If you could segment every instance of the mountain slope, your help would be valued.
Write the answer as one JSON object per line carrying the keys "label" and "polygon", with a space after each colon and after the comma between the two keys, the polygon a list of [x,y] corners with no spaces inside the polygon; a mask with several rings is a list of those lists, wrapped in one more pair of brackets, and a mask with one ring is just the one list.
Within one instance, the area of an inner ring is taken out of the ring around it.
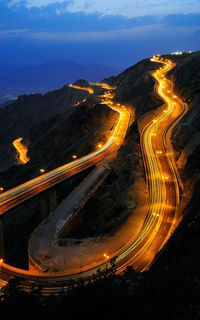
{"label": "mountain slope", "polygon": [[[124,316],[127,311],[132,312],[136,319],[154,319],[158,317],[164,319],[188,320],[199,319],[200,273],[199,275],[200,253],[199,247],[200,221],[199,193],[200,189],[199,176],[200,172],[199,145],[200,94],[199,90],[200,76],[200,54],[197,52],[190,55],[186,54],[177,57],[169,55],[164,56],[176,61],[177,65],[167,76],[173,78],[176,93],[188,104],[189,110],[174,130],[172,140],[176,154],[176,158],[180,174],[184,187],[181,200],[185,199],[189,202],[183,212],[183,219],[178,228],[168,242],[164,250],[158,254],[156,261],[150,270],[142,274],[138,274],[129,269],[124,276],[105,277],[105,279],[90,283],[88,287],[83,286],[74,288],[71,294],[66,297],[57,299],[53,305],[51,300],[48,305],[49,315],[53,312],[60,314],[64,313],[67,306],[73,310],[73,317],[78,315],[77,300],[81,305],[82,316],[93,317],[97,309],[105,317],[104,306],[108,306],[111,317]],[[90,227],[89,236],[96,234],[102,235],[110,229],[109,219],[116,227],[119,216],[118,208],[124,211],[124,202],[127,187],[132,188],[133,181],[143,169],[139,145],[139,138],[138,129],[136,123],[130,127],[125,141],[114,163],[114,168],[104,189],[99,192],[86,208],[91,213],[86,224]],[[116,100],[126,104],[132,104],[136,111],[137,117],[143,116],[146,112],[154,109],[163,103],[153,93],[154,81],[151,77],[150,72],[158,67],[148,60],[144,60],[125,71],[115,78],[109,78],[108,82],[117,85]],[[73,113],[68,120],[63,118],[64,112],[43,122],[38,122],[28,131],[25,127],[23,132],[27,132],[32,142],[34,138],[38,139],[38,145],[32,146],[32,151],[36,152],[38,160],[37,166],[42,163],[40,157],[48,156],[48,149],[44,154],[42,149],[46,141],[51,139],[50,132],[43,136],[40,143],[37,134],[51,127],[53,135],[55,135],[54,129],[60,132],[55,141],[55,145],[49,145],[50,148],[55,148],[57,154],[62,156],[63,144],[58,145],[58,150],[56,143],[63,139],[70,140],[71,129],[76,141],[81,138],[77,132],[82,124],[80,113]],[[29,204],[21,209],[16,209],[11,214],[12,218],[6,229],[10,231],[9,244],[10,252],[15,254],[14,260],[11,256],[10,260],[18,261],[20,249],[19,241],[14,247],[11,240],[19,229],[13,225],[18,223],[30,229],[30,222],[27,217],[27,212],[32,214],[34,223],[36,218],[32,211],[40,210],[37,203],[37,209]],[[84,105],[84,110],[80,111],[83,118],[84,125],[82,129],[86,134],[92,131],[92,127],[87,128],[87,122],[93,123],[93,110]],[[104,122],[105,116],[109,116],[105,108],[101,117],[98,117],[101,106],[97,106],[94,123],[94,127],[100,122]],[[3,178],[7,181],[14,176],[15,171],[9,171]],[[69,184],[74,182],[70,180],[63,186],[69,191]],[[72,127],[64,131],[65,126],[70,126],[69,119],[72,119]],[[83,236],[88,235],[88,230],[81,229]],[[28,237],[21,234],[21,243]],[[117,209],[109,205],[116,201]],[[61,127],[53,128],[55,124]],[[39,302],[38,310],[42,308]],[[142,194],[145,195],[145,187]],[[62,117],[63,122],[59,122]]]}

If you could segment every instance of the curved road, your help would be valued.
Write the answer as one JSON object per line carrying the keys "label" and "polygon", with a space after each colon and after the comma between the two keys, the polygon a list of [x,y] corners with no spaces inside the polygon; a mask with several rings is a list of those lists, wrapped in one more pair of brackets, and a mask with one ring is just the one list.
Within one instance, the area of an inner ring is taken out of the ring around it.
{"label": "curved road", "polygon": [[[144,160],[150,197],[150,203],[149,210],[143,225],[136,236],[111,258],[115,258],[115,264],[116,272],[121,272],[125,269],[127,265],[132,265],[136,271],[141,271],[148,269],[155,258],[156,254],[160,251],[170,236],[176,224],[177,205],[178,205],[180,196],[179,187],[176,171],[172,158],[167,149],[168,141],[168,133],[184,114],[188,110],[184,104],[173,92],[173,85],[171,81],[165,78],[165,74],[174,67],[174,64],[168,60],[164,60],[158,57],[153,57],[152,62],[163,63],[164,66],[153,73],[152,75],[157,81],[156,90],[165,103],[165,105],[157,117],[149,122],[142,131],[141,136],[141,147]],[[20,270],[7,265],[2,262],[0,270],[2,274],[3,279],[10,278],[10,276],[22,278],[21,284],[30,288],[33,283],[42,285],[43,293],[59,292],[61,284],[65,284],[67,289],[68,283],[73,280],[84,279],[85,281],[99,270],[104,271],[110,268],[110,261],[101,265],[89,270],[84,271],[79,274],[68,275],[62,274],[48,274],[44,275],[32,274],[28,271]],[[120,113],[120,119],[107,143],[102,149],[74,162],[78,168],[86,163],[96,162],[101,158],[102,152],[106,155],[114,148],[118,147],[122,141],[128,125],[129,117],[126,110],[110,104],[111,107]],[[41,185],[48,183],[55,179],[53,170],[53,177],[51,173],[44,175],[44,181],[40,180]],[[11,189],[10,199],[8,194],[2,194],[6,206],[6,201],[12,202],[13,194]],[[62,170],[71,169],[72,163],[57,169],[62,177]],[[22,193],[26,192],[26,188],[22,187]],[[14,197],[18,195],[14,193]]]}
{"label": "curved road", "polygon": [[102,146],[97,150],[81,158],[62,166],[43,175],[29,181],[19,186],[1,194],[0,199],[0,215],[4,214],[7,211],[30,198],[47,189],[53,186],[75,174],[87,168],[104,159],[110,155],[119,148],[123,141],[129,124],[130,116],[129,111],[125,108],[110,104],[109,105],[110,108],[119,113],[119,118],[117,123],[111,135],[106,144]]}
{"label": "curved road", "polygon": [[24,146],[21,142],[23,138],[21,138],[21,137],[13,141],[13,143],[12,143],[17,152],[18,156],[17,154],[17,159],[20,164],[26,164],[29,160],[30,162],[30,158],[27,156],[28,150],[28,149],[25,145]]}

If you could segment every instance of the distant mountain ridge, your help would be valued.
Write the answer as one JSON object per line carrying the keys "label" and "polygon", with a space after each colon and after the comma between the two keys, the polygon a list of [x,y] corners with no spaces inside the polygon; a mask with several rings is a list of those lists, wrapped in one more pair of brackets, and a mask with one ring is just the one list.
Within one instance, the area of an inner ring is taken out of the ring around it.
{"label": "distant mountain ridge", "polygon": [[33,93],[35,92],[44,93],[50,90],[62,87],[66,84],[76,81],[78,79],[83,78],[88,81],[100,81],[105,78],[113,75],[117,75],[120,71],[113,68],[96,64],[83,65],[69,60],[53,60],[42,64],[34,66],[28,66],[12,68],[6,67],[5,68],[0,66],[0,104],[5,102],[9,100],[7,96],[10,95],[13,97],[26,93]]}

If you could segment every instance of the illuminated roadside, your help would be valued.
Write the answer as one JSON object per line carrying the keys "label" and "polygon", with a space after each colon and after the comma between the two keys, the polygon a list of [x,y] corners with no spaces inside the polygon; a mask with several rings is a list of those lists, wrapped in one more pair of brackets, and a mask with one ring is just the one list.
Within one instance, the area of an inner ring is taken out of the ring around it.
{"label": "illuminated roadside", "polygon": [[94,90],[92,88],[88,87],[89,88],[85,87],[81,87],[76,85],[69,84],[68,87],[80,90],[86,91],[90,94],[94,94]]}
{"label": "illuminated roadside", "polygon": [[173,162],[167,151],[166,135],[170,127],[184,115],[186,108],[184,104],[173,92],[173,86],[172,82],[164,77],[166,73],[175,66],[171,61],[161,59],[154,57],[151,61],[165,64],[164,66],[156,71],[152,74],[157,81],[156,90],[165,103],[163,109],[160,114],[146,125],[141,135],[141,147],[145,164],[145,168],[149,191],[150,201],[150,207],[144,224],[137,236],[129,247],[120,255],[120,259],[127,258],[130,254],[130,258],[119,270],[124,269],[125,266],[132,264],[135,270],[140,271],[148,269],[161,249],[170,237],[173,230],[173,227],[176,223],[176,214],[180,196],[178,182]]}
{"label": "illuminated roadside", "polygon": [[[102,97],[102,103],[105,103],[105,98],[109,107],[118,113],[119,115],[117,122],[107,142],[103,145],[99,143],[98,149],[86,156],[69,163],[50,172],[43,174],[39,177],[10,190],[1,194],[1,214],[5,213],[6,211],[24,201],[68,177],[68,171],[71,176],[100,161],[103,160],[117,150],[123,142],[129,125],[130,117],[130,112],[125,107],[118,104],[115,105],[108,97],[114,96],[106,93]],[[60,274],[56,277],[51,274],[39,275],[26,270],[19,269],[8,265],[1,259],[0,264],[0,271],[3,272],[4,277],[19,277],[24,279],[24,281],[34,281],[41,284],[44,280],[46,286],[48,282],[51,286],[53,278],[59,279],[63,281],[62,277],[66,277],[66,274]],[[84,277],[87,277],[96,271],[96,267],[95,270],[89,270],[84,273]],[[76,278],[77,274],[69,276],[71,279]],[[114,90],[113,88],[106,85],[106,89]],[[98,85],[102,87],[102,84],[95,84]],[[80,87],[76,89],[83,90]],[[54,181],[55,177],[57,181]]]}
{"label": "illuminated roadside", "polygon": [[[144,223],[137,236],[133,239],[117,252],[113,256],[109,254],[109,259],[115,258],[116,271],[120,273],[129,265],[133,266],[135,270],[140,271],[147,270],[154,260],[156,255],[161,249],[169,238],[176,220],[176,212],[180,197],[178,183],[173,162],[170,156],[167,152],[166,139],[166,135],[170,127],[183,116],[186,111],[186,107],[178,97],[174,95],[172,82],[164,78],[165,74],[175,66],[170,60],[165,61],[155,57],[151,60],[154,62],[164,63],[164,67],[156,71],[152,74],[157,81],[156,91],[165,102],[166,104],[160,114],[146,125],[141,135],[141,147],[145,166],[150,198],[150,206]],[[101,103],[107,103],[111,108],[119,113],[119,120],[108,141],[98,150],[78,160],[56,169],[56,173],[62,174],[62,170],[69,170],[93,159],[99,162],[109,149],[116,150],[122,143],[127,129],[130,116],[125,108],[118,105],[114,105],[110,99],[109,94],[105,94]],[[30,279],[48,286],[55,281],[66,281],[82,279],[86,279],[97,272],[100,267],[102,272],[110,268],[108,261],[92,269],[85,270],[80,274],[64,275],[66,274],[52,275],[48,274],[39,276],[26,271],[13,268],[2,263],[2,270],[16,276],[23,276],[27,281]],[[49,181],[54,176],[55,170],[42,176]],[[2,196],[7,194],[3,192]]]}

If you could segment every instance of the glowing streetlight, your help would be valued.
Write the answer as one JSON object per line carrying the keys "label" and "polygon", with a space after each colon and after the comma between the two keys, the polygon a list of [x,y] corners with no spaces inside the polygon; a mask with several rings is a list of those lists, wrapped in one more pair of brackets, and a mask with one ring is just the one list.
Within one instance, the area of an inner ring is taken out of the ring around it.
{"label": "glowing streetlight", "polygon": [[45,171],[46,170],[42,168],[41,170],[40,168],[40,172],[42,175]]}
{"label": "glowing streetlight", "polygon": [[2,193],[4,189],[3,187],[0,187],[0,202],[2,201],[1,197],[2,199]]}
{"label": "glowing streetlight", "polygon": [[106,260],[106,270],[107,272],[108,259],[111,257],[105,253],[103,254],[105,255],[103,255]]}
{"label": "glowing streetlight", "polygon": [[72,157],[73,159],[77,159],[77,155],[73,155]]}
{"label": "glowing streetlight", "polygon": [[109,254],[108,256],[105,252],[103,256],[107,259],[109,259]]}
{"label": "glowing streetlight", "polygon": [[0,187],[0,198],[2,194],[2,193],[4,190],[4,188],[2,187]]}
{"label": "glowing streetlight", "polygon": [[98,148],[101,149],[102,148],[102,144],[98,144]]}

